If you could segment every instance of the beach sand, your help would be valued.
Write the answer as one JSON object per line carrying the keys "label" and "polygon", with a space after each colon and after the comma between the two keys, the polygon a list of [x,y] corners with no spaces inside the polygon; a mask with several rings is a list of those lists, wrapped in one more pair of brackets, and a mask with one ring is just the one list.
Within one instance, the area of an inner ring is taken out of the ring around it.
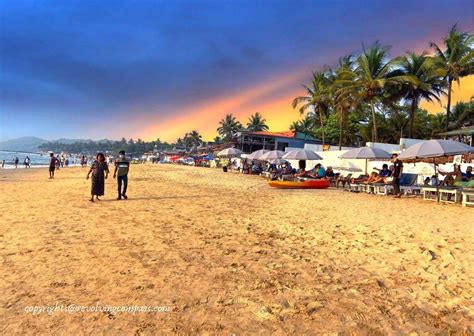
{"label": "beach sand", "polygon": [[[441,205],[413,198],[393,199],[389,197],[349,193],[334,189],[301,191],[270,189],[262,178],[210,169],[170,165],[132,165],[130,174],[129,201],[116,201],[115,181],[110,177],[106,184],[106,195],[101,202],[88,202],[90,182],[85,179],[87,168],[60,169],[55,180],[48,180],[48,169],[0,170],[0,254],[2,262],[0,273],[0,334],[88,334],[92,333],[149,335],[163,333],[264,334],[336,333],[380,335],[398,333],[434,334],[447,331],[466,335],[472,333],[474,313],[472,298],[474,285],[473,240],[474,209],[453,205]],[[58,304],[83,306],[108,305],[171,306],[171,312],[145,313],[64,312],[33,314],[25,312],[28,307]]]}

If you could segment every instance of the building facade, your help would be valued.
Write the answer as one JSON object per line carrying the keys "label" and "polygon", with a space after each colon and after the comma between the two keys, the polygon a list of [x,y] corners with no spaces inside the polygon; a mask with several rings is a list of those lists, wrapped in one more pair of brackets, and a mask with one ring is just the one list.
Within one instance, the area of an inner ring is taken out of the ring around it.
{"label": "building facade", "polygon": [[244,131],[246,132],[238,132],[232,140],[234,147],[239,149],[246,153],[250,153],[260,149],[285,151],[285,147],[300,148],[304,148],[305,144],[322,144],[322,141],[300,132],[291,131],[283,132],[270,132],[266,131],[250,132]]}

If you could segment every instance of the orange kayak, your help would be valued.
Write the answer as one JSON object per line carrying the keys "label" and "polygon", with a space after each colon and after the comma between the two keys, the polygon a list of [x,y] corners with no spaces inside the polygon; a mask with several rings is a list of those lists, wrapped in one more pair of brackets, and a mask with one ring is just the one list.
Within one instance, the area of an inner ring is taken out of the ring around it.
{"label": "orange kayak", "polygon": [[268,184],[272,187],[286,189],[325,189],[329,187],[330,185],[329,181],[324,179],[314,179],[316,180],[296,181],[268,181]]}

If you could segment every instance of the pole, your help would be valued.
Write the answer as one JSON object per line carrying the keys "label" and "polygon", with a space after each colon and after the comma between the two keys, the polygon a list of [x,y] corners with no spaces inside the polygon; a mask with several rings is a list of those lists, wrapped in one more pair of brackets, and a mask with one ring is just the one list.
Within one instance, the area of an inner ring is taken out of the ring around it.
{"label": "pole", "polygon": [[434,174],[436,178],[436,188],[437,200],[438,204],[440,202],[439,189],[439,182],[436,166],[436,161],[435,163],[436,158],[433,158],[434,170]]}

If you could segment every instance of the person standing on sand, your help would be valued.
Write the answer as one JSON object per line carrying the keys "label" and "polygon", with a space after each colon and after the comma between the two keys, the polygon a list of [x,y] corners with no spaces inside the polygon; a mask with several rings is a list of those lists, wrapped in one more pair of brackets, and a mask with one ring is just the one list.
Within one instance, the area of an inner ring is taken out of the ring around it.
{"label": "person standing on sand", "polygon": [[104,195],[105,187],[105,179],[107,179],[109,171],[107,163],[105,161],[105,157],[103,153],[98,153],[96,157],[96,161],[94,161],[87,175],[86,179],[89,179],[91,173],[92,173],[91,188],[91,197],[90,201],[94,203],[94,195],[98,201],[100,196]]}
{"label": "person standing on sand", "polygon": [[400,184],[400,178],[403,171],[403,166],[402,162],[398,159],[398,154],[394,153],[391,157],[391,162],[393,163],[394,169],[392,175],[393,178],[392,183],[394,192],[394,196],[395,198],[399,198],[401,197]]}
{"label": "person standing on sand", "polygon": [[[128,177],[129,167],[130,163],[128,159],[125,158],[125,151],[119,151],[119,158],[115,160],[115,168],[113,178],[117,177],[118,189],[118,195],[117,200],[121,200],[121,198],[127,199],[128,198],[126,194],[128,183]],[[122,182],[123,184],[123,191],[122,188]]]}
{"label": "person standing on sand", "polygon": [[15,157],[14,162],[15,168],[17,168],[18,167],[19,159],[18,157]]}
{"label": "person standing on sand", "polygon": [[55,161],[56,166],[56,170],[58,170],[59,172],[60,166],[60,160],[59,153],[56,157],[56,163]]}
{"label": "person standing on sand", "polygon": [[54,179],[54,174],[56,167],[56,160],[57,160],[55,156],[54,157],[54,153],[50,153],[49,173],[49,177],[50,179]]}
{"label": "person standing on sand", "polygon": [[29,156],[26,156],[25,160],[24,161],[25,168],[30,168],[30,160]]}

